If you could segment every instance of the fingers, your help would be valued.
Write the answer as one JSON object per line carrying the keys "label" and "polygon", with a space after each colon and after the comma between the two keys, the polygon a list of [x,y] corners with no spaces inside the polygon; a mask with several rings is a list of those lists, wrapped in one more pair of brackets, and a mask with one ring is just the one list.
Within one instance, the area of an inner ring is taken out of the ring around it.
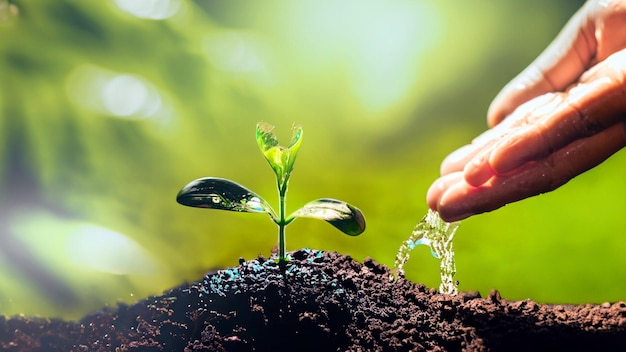
{"label": "fingers", "polygon": [[[522,123],[515,118],[509,118],[502,123],[486,131],[474,139],[471,143],[460,148],[446,157],[442,163],[440,171],[442,175],[463,170],[472,159],[476,158],[478,154],[483,153],[508,134],[510,129],[514,128]],[[535,107],[541,105],[543,100],[536,99],[525,104],[516,112],[521,116],[534,110]]]}
{"label": "fingers", "polygon": [[626,28],[626,0],[594,0],[597,6],[595,6],[595,13],[590,16],[596,17],[595,34],[597,44],[595,56],[595,61],[600,62],[614,53],[622,49],[626,48],[626,36],[622,35],[615,35],[618,33],[623,33]]}
{"label": "fingers", "polygon": [[626,121],[620,121],[598,134],[575,141],[543,159],[527,163],[514,171],[501,175],[497,175],[481,186],[475,187],[468,184],[460,171],[443,176],[432,185],[428,192],[427,197],[428,204],[431,209],[438,211],[441,217],[448,222],[461,220],[475,214],[491,211],[515,201],[553,190],[564,184],[572,178],[597,165],[622,148],[626,145]]}
{"label": "fingers", "polygon": [[522,103],[548,92],[560,91],[575,82],[578,78],[588,67],[592,66],[597,46],[595,31],[596,2],[590,1],[583,6],[570,20],[557,37],[539,57],[527,68],[502,89],[496,97],[489,108],[487,116],[489,126],[492,127],[499,123]]}
{"label": "fingers", "polygon": [[[468,160],[463,170],[466,181],[473,186],[479,186],[488,180],[494,175],[501,171],[493,167],[492,161],[494,151],[498,151],[500,146],[507,143],[514,145],[518,145],[516,138],[518,134],[522,134],[529,130],[537,129],[537,122],[549,112],[553,110],[555,105],[559,103],[561,99],[559,95],[548,93],[525,103],[521,106],[510,116],[502,123],[494,127],[491,136],[494,140],[487,142],[483,142],[484,146],[477,146],[481,151],[476,153],[472,160]],[[516,159],[516,155],[508,155],[512,159]]]}
{"label": "fingers", "polygon": [[574,142],[555,153],[544,161],[543,169],[551,175],[551,182],[542,193],[556,189],[567,182],[574,177],[596,166],[618,151],[626,146],[626,121],[621,121],[600,133]]}
{"label": "fingers", "polygon": [[[444,216],[450,216],[464,218],[473,214],[463,215],[465,214],[460,214],[457,209],[454,209],[450,215],[448,208],[450,208],[450,204],[442,204],[441,200],[444,194],[451,191],[452,187],[457,186],[463,187],[464,184],[468,186],[464,181],[463,176],[461,172],[454,172],[441,177],[434,182],[429,189],[426,195],[428,207],[433,210],[438,212],[441,210],[445,211]],[[465,187],[467,188],[454,190],[453,193],[468,194],[472,191],[472,187]],[[464,209],[467,207],[459,207]]]}
{"label": "fingers", "polygon": [[615,123],[624,117],[619,113],[626,111],[626,97],[620,83],[616,80],[606,77],[605,79],[597,80],[590,84],[581,84],[568,93],[567,97],[561,100],[553,112],[549,114],[537,124],[529,126],[514,133],[495,147],[489,158],[490,167],[497,173],[506,173],[515,169],[525,163],[545,156],[575,140],[593,135]]}
{"label": "fingers", "polygon": [[507,173],[530,161],[542,158],[576,140],[593,135],[623,119],[626,111],[626,49],[613,55],[581,77],[581,82],[564,93],[546,94],[523,105],[506,119],[511,123],[506,124],[507,134],[501,136],[499,141],[491,145],[468,161],[464,168],[465,179],[470,185],[479,186],[494,175]]}
{"label": "fingers", "polygon": [[459,220],[471,215],[496,209],[508,203],[555,189],[577,175],[595,166],[626,145],[626,36],[620,34],[626,32],[626,0],[590,0],[575,14],[555,40],[533,63],[505,87],[492,102],[488,112],[488,123],[492,128],[467,145],[448,156],[441,165],[442,177],[431,186],[427,196],[428,204],[447,221]]}
{"label": "fingers", "polygon": [[502,89],[490,106],[488,112],[488,122],[491,127],[499,123],[521,104],[547,92],[560,91],[577,80],[586,69],[603,60],[626,47],[626,36],[620,34],[626,31],[626,0],[593,0],[587,2],[570,20],[556,38],[540,56],[527,68]]}

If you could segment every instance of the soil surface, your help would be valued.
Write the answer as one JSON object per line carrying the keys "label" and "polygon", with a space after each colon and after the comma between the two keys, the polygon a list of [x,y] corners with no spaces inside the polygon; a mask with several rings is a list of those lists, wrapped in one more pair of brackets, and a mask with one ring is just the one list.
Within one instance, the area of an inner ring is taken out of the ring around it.
{"label": "soil surface", "polygon": [[497,291],[493,291],[484,299],[477,293],[462,293],[456,296],[443,295],[425,287],[402,279],[395,283],[389,283],[389,269],[368,259],[361,263],[337,253],[308,250],[292,252],[292,260],[282,266],[262,257],[248,261],[241,260],[241,265],[208,274],[200,281],[178,287],[162,295],[87,316],[77,322],[49,319],[24,317],[0,318],[0,351],[7,351],[342,351],[560,351],[565,350],[626,351],[626,302],[592,305],[542,305],[530,300],[510,301],[502,299]]}

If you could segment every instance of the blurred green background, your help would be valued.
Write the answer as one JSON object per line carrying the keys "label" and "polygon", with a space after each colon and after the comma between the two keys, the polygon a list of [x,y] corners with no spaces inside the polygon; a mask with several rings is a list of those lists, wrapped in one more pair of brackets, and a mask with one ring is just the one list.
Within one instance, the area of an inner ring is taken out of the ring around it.
{"label": "blurred green background", "polygon": [[[380,0],[250,1],[126,0],[88,1],[0,0],[0,136],[0,313],[76,318],[117,302],[131,302],[195,279],[212,269],[236,265],[239,257],[269,256],[276,241],[276,226],[264,215],[221,212],[179,206],[174,199],[181,186],[198,177],[218,175],[241,183],[277,205],[274,175],[257,148],[254,136],[256,122],[263,120],[275,125],[278,138],[287,144],[292,123],[304,125],[304,140],[290,184],[288,212],[317,197],[333,197],[353,203],[365,213],[369,227],[361,237],[346,237],[324,222],[301,218],[287,228],[287,250],[309,247],[346,253],[361,261],[367,256],[391,266],[398,248],[427,210],[424,197],[446,155],[484,130],[486,109],[497,92],[544,49],[583,1],[439,1]],[[626,153],[622,152],[558,190],[462,222],[455,244],[460,289],[487,292],[496,287],[505,298],[565,303],[614,301],[626,298],[626,218]],[[406,268],[409,279],[438,287],[438,262],[422,247],[415,249]]]}

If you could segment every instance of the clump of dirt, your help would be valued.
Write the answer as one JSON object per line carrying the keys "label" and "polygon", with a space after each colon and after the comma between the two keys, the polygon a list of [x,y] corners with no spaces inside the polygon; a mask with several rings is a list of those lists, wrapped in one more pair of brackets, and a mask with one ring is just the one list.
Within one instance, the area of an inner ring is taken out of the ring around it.
{"label": "clump of dirt", "polygon": [[367,258],[363,264],[341,254],[306,249],[291,253],[292,260],[282,266],[264,257],[242,262],[239,266],[207,274],[202,280],[175,288],[161,295],[87,316],[77,322],[27,317],[0,318],[0,351],[261,351],[282,350],[315,351],[527,351],[582,350],[625,351],[626,347],[626,302],[597,305],[543,305],[530,300],[508,301],[501,298],[496,290],[483,299],[476,291],[452,296],[440,294],[424,286],[401,279],[395,283],[389,282],[389,269]]}

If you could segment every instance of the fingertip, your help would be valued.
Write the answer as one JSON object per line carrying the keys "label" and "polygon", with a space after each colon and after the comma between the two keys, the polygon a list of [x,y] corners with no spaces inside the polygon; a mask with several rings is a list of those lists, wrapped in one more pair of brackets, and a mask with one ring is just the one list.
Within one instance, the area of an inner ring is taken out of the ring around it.
{"label": "fingertip", "polygon": [[489,127],[492,128],[500,123],[520,105],[531,98],[528,93],[531,85],[522,83],[522,81],[529,81],[529,79],[524,75],[526,71],[520,74],[504,87],[496,96],[489,106],[487,113],[487,122]]}
{"label": "fingertip", "polygon": [[506,115],[503,111],[500,101],[500,93],[493,101],[489,106],[487,113],[487,123],[490,128],[494,127],[498,124],[504,119]]}
{"label": "fingertip", "polygon": [[473,215],[471,202],[466,201],[466,196],[470,193],[473,188],[467,185],[464,180],[461,172],[456,172],[440,178],[432,184],[427,193],[427,203],[430,209],[439,213],[440,217],[447,222],[457,221]]}
{"label": "fingertip", "polygon": [[515,140],[511,140],[504,144],[498,149],[494,150],[494,152],[491,156],[489,162],[494,173],[495,174],[505,174],[514,170],[521,166],[528,161],[532,160],[531,157],[534,150],[530,150],[531,146],[525,149],[523,145]]}
{"label": "fingertip", "polygon": [[442,196],[439,201],[439,205],[437,211],[442,219],[447,222],[453,222],[463,220],[477,213],[471,209],[473,209],[472,203],[468,201],[468,197],[472,191],[473,187],[468,187],[468,185],[463,183],[459,183],[448,189]]}
{"label": "fingertip", "polygon": [[478,187],[488,181],[495,174],[494,170],[490,167],[488,155],[483,154],[476,157],[466,164],[463,170],[464,180],[470,185],[474,187]]}
{"label": "fingertip", "polygon": [[548,78],[552,73],[550,75],[545,71],[549,69],[545,67],[546,63],[542,60],[538,59],[529,66],[505,86],[497,95],[489,106],[487,114],[487,121],[489,126],[493,127],[500,123],[522,105],[527,102],[537,97],[553,91],[561,89],[571,82],[563,83],[558,86],[554,86]]}
{"label": "fingertip", "polygon": [[446,175],[454,172],[461,171],[469,159],[475,152],[475,148],[470,144],[463,146],[448,155],[443,161],[440,168],[440,175]]}
{"label": "fingertip", "polygon": [[447,212],[449,211],[445,208],[438,212],[439,216],[446,222],[450,223],[460,221],[465,219],[476,214],[470,213],[461,213]]}
{"label": "fingertip", "polygon": [[431,185],[427,192],[426,198],[428,207],[434,211],[438,211],[439,200],[444,191],[445,186],[442,180],[438,179]]}

